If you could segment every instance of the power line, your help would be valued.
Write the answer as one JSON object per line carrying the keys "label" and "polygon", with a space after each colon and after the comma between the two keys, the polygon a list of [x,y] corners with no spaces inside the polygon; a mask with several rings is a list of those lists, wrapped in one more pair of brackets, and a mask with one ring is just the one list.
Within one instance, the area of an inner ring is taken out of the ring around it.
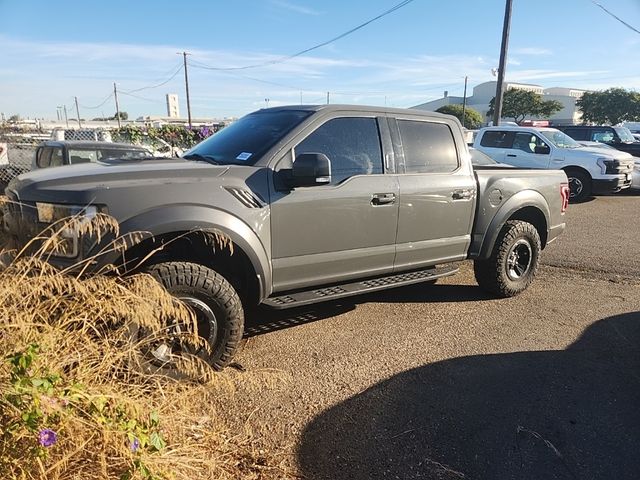
{"label": "power line", "polygon": [[305,54],[322,47],[328,45],[349,35],[382,18],[392,13],[414,1],[415,0],[404,0],[384,12],[349,30],[335,37],[316,45],[300,51],[296,53],[273,60],[256,64],[248,65],[240,67],[214,67],[202,64],[201,68],[205,68],[211,70],[224,71],[243,70],[278,64],[282,63]]}
{"label": "power line", "polygon": [[637,29],[620,18],[608,10],[602,5],[594,0],[591,2],[600,8],[609,15],[624,25],[628,28],[637,33],[640,34],[640,30]]}
{"label": "power line", "polygon": [[156,100],[143,97],[134,94],[128,93],[130,92],[119,91],[120,94],[126,95],[137,99],[155,103],[163,103],[164,105],[164,101],[160,100]]}
{"label": "power line", "polygon": [[[183,67],[182,63],[181,63],[177,70],[166,80],[160,83],[153,85],[146,86],[131,90],[127,91],[126,93],[133,93],[149,89],[152,89],[160,87],[168,83],[172,80],[182,71]],[[125,93],[126,92],[122,91],[121,93]]]}
{"label": "power line", "polygon": [[97,109],[101,107],[110,100],[113,95],[113,93],[110,93],[99,105],[95,106],[91,106],[79,105],[83,107],[81,108],[88,109],[93,109],[91,110]]}

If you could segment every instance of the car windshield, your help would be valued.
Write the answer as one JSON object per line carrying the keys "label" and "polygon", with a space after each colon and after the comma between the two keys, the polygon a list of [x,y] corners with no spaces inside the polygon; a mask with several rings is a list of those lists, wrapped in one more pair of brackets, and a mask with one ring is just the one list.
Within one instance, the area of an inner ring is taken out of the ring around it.
{"label": "car windshield", "polygon": [[312,112],[300,110],[281,110],[279,111],[258,111],[245,116],[211,136],[184,154],[182,158],[200,161],[207,161],[218,164],[254,165],[259,158],[285,135],[309,116]]}
{"label": "car windshield", "polygon": [[554,145],[559,148],[578,148],[582,146],[570,137],[562,132],[553,130],[543,130],[538,132],[543,136],[550,142]]}
{"label": "car windshield", "polygon": [[622,142],[635,142],[636,140],[629,129],[626,127],[614,127],[615,132],[617,133],[620,138]]}

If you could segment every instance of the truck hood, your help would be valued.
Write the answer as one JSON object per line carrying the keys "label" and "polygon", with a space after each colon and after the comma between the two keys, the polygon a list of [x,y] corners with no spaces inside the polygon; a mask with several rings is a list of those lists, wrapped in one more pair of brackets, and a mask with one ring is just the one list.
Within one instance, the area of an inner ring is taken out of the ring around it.
{"label": "truck hood", "polygon": [[125,211],[134,201],[137,208],[153,207],[175,203],[194,204],[204,202],[216,205],[221,188],[246,188],[247,182],[261,190],[266,181],[259,167],[218,165],[179,159],[155,159],[136,161],[118,161],[99,163],[90,163],[42,169],[24,174],[12,180],[7,189],[8,194],[14,199],[23,202],[47,202],[79,205],[98,204],[107,205],[110,212]]}
{"label": "truck hood", "polygon": [[606,149],[598,147],[590,147],[582,146],[578,148],[564,149],[565,154],[567,158],[583,157],[587,155],[596,158],[607,158],[616,159],[622,161],[630,161],[633,157],[628,153],[611,149]]}

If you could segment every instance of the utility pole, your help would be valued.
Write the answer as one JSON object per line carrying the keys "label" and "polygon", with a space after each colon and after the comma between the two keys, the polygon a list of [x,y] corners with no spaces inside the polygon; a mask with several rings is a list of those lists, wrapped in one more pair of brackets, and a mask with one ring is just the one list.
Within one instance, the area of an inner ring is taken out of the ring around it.
{"label": "utility pole", "polygon": [[67,104],[63,105],[64,112],[64,116],[67,130],[69,127],[68,118],[66,105]]}
{"label": "utility pole", "polygon": [[82,128],[80,116],[77,96],[74,96],[76,109],[77,117],[78,124],[79,128]]}
{"label": "utility pole", "polygon": [[329,104],[330,102],[330,92],[327,92],[326,103]]}
{"label": "utility pole", "polygon": [[463,98],[462,119],[462,123],[463,129],[465,126],[465,121],[466,119],[465,114],[466,110],[466,106],[467,88],[468,76],[464,76],[464,89]]}
{"label": "utility pole", "polygon": [[504,20],[499,64],[495,98],[494,103],[494,108],[493,125],[498,127],[502,113],[503,85],[506,67],[506,61],[510,28],[512,4],[512,0],[506,0]]}
{"label": "utility pole", "polygon": [[303,93],[304,92],[300,91],[300,103],[302,106],[303,102]]}
{"label": "utility pole", "polygon": [[184,68],[185,81],[186,95],[187,106],[188,118],[188,122],[190,128],[192,125],[192,121],[190,105],[189,86],[188,82],[187,59],[188,52],[178,52],[178,54],[183,54]]}
{"label": "utility pole", "polygon": [[116,116],[119,130],[121,128],[121,124],[119,107],[118,100],[116,84],[115,81],[113,85],[114,87],[114,92],[116,111]]}

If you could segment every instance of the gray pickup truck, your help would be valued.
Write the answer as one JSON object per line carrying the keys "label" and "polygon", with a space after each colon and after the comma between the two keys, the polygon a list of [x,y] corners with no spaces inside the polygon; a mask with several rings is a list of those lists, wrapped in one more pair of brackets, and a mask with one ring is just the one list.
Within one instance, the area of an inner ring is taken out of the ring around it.
{"label": "gray pickup truck", "polygon": [[[150,236],[125,252],[99,256],[98,266],[113,263],[125,269],[134,264],[155,276],[167,289],[193,307],[198,319],[199,332],[211,345],[210,353],[199,352],[214,367],[221,368],[230,362],[243,334],[244,308],[261,303],[274,308],[288,308],[420,282],[433,282],[458,270],[449,263],[472,258],[478,285],[497,296],[510,297],[526,289],[536,274],[540,252],[565,229],[564,214],[569,198],[568,180],[562,171],[525,170],[499,166],[473,167],[459,122],[451,116],[412,110],[355,106],[326,105],[276,107],[251,113],[194,147],[180,159],[107,161],[31,172],[15,179],[5,191],[10,199],[8,215],[30,216],[41,225],[81,211],[85,216],[105,211],[118,220],[122,233],[148,231]],[[81,238],[75,238],[67,258],[52,258],[53,263],[66,266],[95,254],[101,246]],[[215,248],[202,232],[212,230],[225,233],[232,243],[232,249]]]}

